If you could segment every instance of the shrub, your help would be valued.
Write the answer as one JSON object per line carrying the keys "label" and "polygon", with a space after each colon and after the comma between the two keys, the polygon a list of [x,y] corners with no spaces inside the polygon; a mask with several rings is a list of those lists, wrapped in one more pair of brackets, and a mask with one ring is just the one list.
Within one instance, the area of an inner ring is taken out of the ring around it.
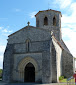
{"label": "shrub", "polygon": [[2,71],[4,70],[0,69],[0,80],[2,77]]}
{"label": "shrub", "polygon": [[3,76],[0,77],[1,79],[2,77]]}
{"label": "shrub", "polygon": [[64,76],[60,76],[59,79],[59,80],[63,80],[64,78]]}

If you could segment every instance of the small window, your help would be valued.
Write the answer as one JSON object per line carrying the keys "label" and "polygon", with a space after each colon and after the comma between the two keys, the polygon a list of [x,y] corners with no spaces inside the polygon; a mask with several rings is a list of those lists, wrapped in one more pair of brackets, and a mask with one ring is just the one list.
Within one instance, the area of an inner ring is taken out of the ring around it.
{"label": "small window", "polygon": [[56,26],[56,18],[54,16],[53,21],[53,25]]}
{"label": "small window", "polygon": [[26,42],[26,52],[29,52],[29,45],[30,43],[28,39]]}
{"label": "small window", "polygon": [[44,19],[44,25],[48,25],[48,18],[46,16]]}

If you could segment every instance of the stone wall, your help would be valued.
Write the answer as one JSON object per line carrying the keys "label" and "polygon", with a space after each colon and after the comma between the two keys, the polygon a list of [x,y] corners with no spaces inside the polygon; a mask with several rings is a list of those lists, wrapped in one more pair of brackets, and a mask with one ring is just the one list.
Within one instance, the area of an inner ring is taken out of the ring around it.
{"label": "stone wall", "polygon": [[13,47],[14,47],[13,44],[7,44],[7,46],[4,54],[3,67],[3,81],[8,82],[12,81],[12,76],[13,64],[13,50],[14,52]]}
{"label": "stone wall", "polygon": [[57,21],[56,26],[61,27],[61,13],[49,10],[48,11],[40,12],[40,13],[36,15],[36,21],[39,20],[39,26],[40,28],[44,28],[44,18],[47,17],[48,19],[48,26],[53,26],[53,18],[55,15],[56,19],[56,23]]}
{"label": "stone wall", "polygon": [[[49,46],[50,40],[40,41],[35,41],[35,42],[30,40],[29,45],[29,52],[31,53],[32,52],[36,52],[49,51]],[[22,53],[26,53],[27,52],[26,49],[26,43],[19,43],[17,44],[18,43],[14,44],[14,53],[20,53],[18,54]]]}
{"label": "stone wall", "polygon": [[[14,57],[14,67],[15,71],[14,69],[13,73],[14,71],[13,76],[13,77],[15,81],[19,81],[19,79],[15,77],[19,76],[18,75],[19,74],[16,72],[17,68],[18,65],[21,60],[27,57],[32,57],[34,60],[35,58],[35,60],[37,63],[39,67],[38,68],[41,73],[38,72],[39,75],[38,76],[36,80],[37,83],[38,81],[41,82],[46,83],[50,83],[51,81],[51,68],[50,64],[51,66],[50,57],[50,44],[51,40],[45,40],[47,41],[42,41],[38,42],[40,41],[36,42],[38,41],[32,42],[30,42],[29,50],[28,54],[26,51],[26,47],[25,46],[27,45],[22,44],[21,43],[19,47],[19,44],[14,44],[14,54],[15,52]],[[24,82],[24,79],[20,80],[20,81]],[[14,73],[17,74],[17,75],[15,75],[14,74]],[[21,45],[21,49],[20,47]],[[22,49],[24,50],[21,50]]]}
{"label": "stone wall", "polygon": [[[54,11],[50,10],[42,12],[40,12],[40,13],[36,15],[36,26],[37,28],[37,23],[39,20],[39,26],[38,27],[51,31],[55,32],[54,33],[54,36],[60,41],[62,37],[61,32],[61,13],[59,12]],[[47,17],[48,19],[48,25],[44,25],[44,18]],[[53,18],[56,17],[56,26],[53,25]]]}
{"label": "stone wall", "polygon": [[49,44],[49,49],[48,47],[49,51],[43,51],[42,54],[42,83],[51,83],[52,82],[52,78],[51,75],[52,77],[51,70],[52,72],[51,65],[51,58],[50,47],[51,41]]}
{"label": "stone wall", "polygon": [[61,76],[62,72],[62,60],[61,62],[62,57],[61,59],[62,53],[62,49],[58,44],[56,40],[52,37],[52,42],[53,40],[52,47],[51,52],[52,50],[51,54],[52,52],[52,82],[59,82],[59,77]]}
{"label": "stone wall", "polygon": [[[35,66],[35,79],[36,77],[35,82],[40,82],[41,84],[42,80],[42,53],[27,53],[25,54],[14,54],[14,63],[13,76],[13,80],[15,81],[24,82],[24,70],[26,65],[30,62]],[[35,61],[36,63],[36,64],[34,63]],[[37,64],[37,66],[35,65]]]}
{"label": "stone wall", "polygon": [[[13,49],[13,53],[12,55],[11,53],[9,50],[10,50],[10,47],[7,51],[10,52],[9,54],[11,54],[11,55],[8,55],[8,53],[6,51],[5,53],[6,55],[4,55],[5,57],[4,59],[6,59],[6,57],[7,55],[8,57],[7,59],[10,58],[9,61],[10,63],[12,58],[12,60],[14,59],[13,65],[14,65],[13,69],[12,66],[9,62],[10,67],[9,67],[5,70],[9,71],[8,70],[11,72],[13,71],[13,74],[10,74],[13,76],[13,80],[11,77],[9,81],[14,80],[12,81],[17,81],[24,82],[24,75],[23,73],[25,72],[21,71],[22,73],[23,74],[19,73],[19,72],[18,68],[17,68],[19,64],[22,60],[23,59],[27,57],[30,57],[34,59],[38,65],[38,73],[36,73],[37,77],[36,75],[36,82],[50,83],[51,81],[51,69],[50,64],[51,66],[50,57],[50,48],[51,36],[49,31],[44,31],[46,30],[36,28],[36,30],[33,26],[33,28],[29,27],[25,27],[27,28],[21,30],[17,32],[11,36],[9,36],[8,43],[11,44],[12,44],[14,51]],[[31,41],[29,43],[29,52],[26,51],[26,40],[27,40]],[[7,62],[7,61],[8,60],[3,60],[5,61],[5,65]],[[10,68],[11,66],[12,70],[10,70]],[[22,75],[20,78],[19,75]],[[4,71],[6,67],[6,66],[4,65],[5,66]],[[4,75],[6,75],[5,73]]]}
{"label": "stone wall", "polygon": [[69,77],[73,76],[73,56],[69,53],[67,51],[63,50],[62,55],[62,72],[63,74],[62,75],[68,78]]}
{"label": "stone wall", "polygon": [[[52,55],[53,62],[52,67],[54,63],[54,66],[56,67],[53,67],[56,71],[55,75],[54,72],[52,76],[54,75],[55,76],[56,75],[57,80],[56,78],[57,82],[59,82],[59,78],[62,74],[62,49],[58,44],[56,40],[52,37],[53,44],[52,47],[52,51],[53,57]],[[53,71],[52,70],[52,72],[53,72]]]}
{"label": "stone wall", "polygon": [[50,31],[47,31],[43,29],[37,29],[39,28],[28,26],[30,27],[26,27],[19,31],[15,33],[10,36],[9,37],[8,42],[9,44],[13,44],[16,43],[14,44],[18,43],[16,44],[20,43],[18,44],[24,43],[27,41],[25,40],[30,40],[30,42],[42,41],[49,40],[50,40],[51,37],[50,33],[51,35]]}
{"label": "stone wall", "polygon": [[52,42],[52,44],[51,55],[52,55],[51,59],[52,63],[52,69],[51,67],[52,71],[52,81],[53,83],[57,82],[57,72],[56,59],[56,51],[54,46]]}

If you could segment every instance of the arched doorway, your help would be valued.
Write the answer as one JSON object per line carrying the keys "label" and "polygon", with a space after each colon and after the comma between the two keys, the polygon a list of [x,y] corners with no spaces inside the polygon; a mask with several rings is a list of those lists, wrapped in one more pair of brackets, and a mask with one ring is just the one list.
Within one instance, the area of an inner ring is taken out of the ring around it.
{"label": "arched doorway", "polygon": [[28,63],[25,68],[24,73],[24,82],[35,82],[35,68],[33,64],[32,63]]}

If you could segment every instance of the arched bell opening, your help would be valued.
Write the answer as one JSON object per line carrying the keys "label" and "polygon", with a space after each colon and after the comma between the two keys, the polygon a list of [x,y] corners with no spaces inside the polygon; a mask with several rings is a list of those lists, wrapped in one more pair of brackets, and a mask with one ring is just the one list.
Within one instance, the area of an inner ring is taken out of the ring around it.
{"label": "arched bell opening", "polygon": [[46,16],[44,19],[44,25],[48,25],[48,18]]}

